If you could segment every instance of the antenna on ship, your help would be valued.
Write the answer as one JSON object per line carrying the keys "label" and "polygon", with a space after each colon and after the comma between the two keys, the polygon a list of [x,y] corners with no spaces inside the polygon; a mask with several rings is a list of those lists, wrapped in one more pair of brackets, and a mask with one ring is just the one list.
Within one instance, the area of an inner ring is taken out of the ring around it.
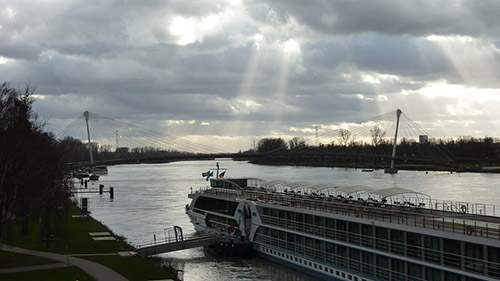
{"label": "antenna on ship", "polygon": [[386,168],[383,173],[387,173],[394,174],[398,172],[398,169],[394,168],[394,163],[396,154],[396,150],[398,131],[400,115],[402,114],[402,111],[399,109],[398,108],[396,112],[397,118],[394,141],[393,146],[392,155],[391,159],[390,168]]}
{"label": "antenna on ship", "polygon": [[86,126],[88,138],[89,152],[90,156],[90,160],[91,172],[93,172],[94,165],[92,149],[90,134],[88,121],[89,119],[89,112],[87,111],[85,111],[84,114],[83,113],[86,122]]}
{"label": "antenna on ship", "polygon": [[216,172],[216,178],[219,178],[219,162],[216,162],[217,171]]}

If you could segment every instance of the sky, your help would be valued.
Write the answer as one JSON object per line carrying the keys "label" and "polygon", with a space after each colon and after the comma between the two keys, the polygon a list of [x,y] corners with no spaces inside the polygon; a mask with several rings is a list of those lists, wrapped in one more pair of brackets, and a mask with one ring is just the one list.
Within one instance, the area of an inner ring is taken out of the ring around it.
{"label": "sky", "polygon": [[399,109],[433,137],[500,136],[500,2],[496,0],[467,1],[451,0],[390,0],[368,1],[326,0],[307,1],[297,0],[216,0],[196,1],[172,0],[124,1],[116,0],[0,0],[0,80],[20,89],[27,83],[36,86],[34,110],[56,135],[86,111],[126,122],[229,152],[250,149],[260,138],[273,137],[314,139],[316,125],[320,134],[353,122],[358,122]]}

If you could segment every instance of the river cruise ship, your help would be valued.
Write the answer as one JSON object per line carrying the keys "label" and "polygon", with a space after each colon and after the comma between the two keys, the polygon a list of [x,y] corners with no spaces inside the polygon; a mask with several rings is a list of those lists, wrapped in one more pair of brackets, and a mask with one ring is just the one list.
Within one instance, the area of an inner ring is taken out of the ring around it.
{"label": "river cruise ship", "polygon": [[374,189],[364,186],[343,186],[302,182],[271,181],[267,182],[256,178],[221,178],[216,175],[207,188],[192,190],[188,197],[193,200],[185,209],[197,232],[214,233],[228,241],[225,245],[229,247],[237,247],[239,243],[251,243],[254,252],[268,259],[326,280],[349,280],[353,281],[388,280],[415,281],[419,280],[442,281],[500,280],[500,218],[496,216],[499,209],[492,205],[431,199],[428,195],[401,188]]}

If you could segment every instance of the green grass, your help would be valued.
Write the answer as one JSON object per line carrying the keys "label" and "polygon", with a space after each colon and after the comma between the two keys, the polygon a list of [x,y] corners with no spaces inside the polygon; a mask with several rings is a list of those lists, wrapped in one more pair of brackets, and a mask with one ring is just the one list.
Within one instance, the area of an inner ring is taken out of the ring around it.
{"label": "green grass", "polygon": [[41,281],[61,281],[65,280],[94,281],[96,280],[80,269],[76,267],[62,267],[64,268],[47,269],[34,271],[14,273],[8,273],[0,274],[0,281],[34,281],[32,280]]}
{"label": "green grass", "polygon": [[[30,233],[27,235],[22,235],[20,229],[20,225],[14,225],[4,241],[5,244],[40,251],[51,252],[61,254],[87,254],[116,253],[122,251],[132,251],[134,248],[123,241],[94,241],[89,234],[89,232],[100,232],[109,231],[106,227],[97,221],[90,217],[84,220],[72,217],[72,215],[79,215],[82,213],[75,205],[71,204],[66,220],[64,224],[62,234],[55,240],[50,242],[48,246],[40,237],[39,232],[39,225],[36,221],[30,224]],[[148,259],[139,257],[122,257],[117,255],[115,256],[89,256],[84,258],[92,261],[97,262],[111,268],[122,275],[126,278],[133,281],[140,281],[156,279],[176,279],[176,276],[172,273],[165,271]],[[33,275],[28,274],[26,278],[20,273],[16,273],[16,278],[9,279],[10,274],[0,274],[0,280],[50,280],[56,281],[63,280],[94,280],[66,276],[61,278],[57,275],[53,275],[48,279],[38,279],[38,275],[33,279]],[[9,267],[25,266],[18,258],[16,262],[12,263]],[[4,257],[10,259],[11,253],[0,253],[0,262]]]}
{"label": "green grass", "polygon": [[41,239],[39,235],[39,223],[30,223],[30,233],[27,235],[20,235],[20,225],[14,225],[10,234],[4,243],[14,246],[27,248],[35,250],[51,252],[62,254],[79,254],[102,253],[112,253],[120,251],[130,251],[134,248],[122,241],[94,241],[88,232],[98,232],[109,231],[107,228],[93,218],[89,217],[87,219],[75,218],[71,215],[81,215],[80,210],[71,203],[68,216],[65,223],[61,237],[55,237],[58,239],[50,242],[48,246]]}
{"label": "green grass", "polygon": [[40,265],[58,263],[58,261],[53,260],[34,256],[17,253],[14,253],[0,250],[0,269],[25,266]]}
{"label": "green grass", "polygon": [[172,279],[175,277],[170,274],[166,274],[167,272],[162,269],[157,265],[156,265],[150,260],[146,258],[142,257],[132,257],[110,256],[94,256],[92,257],[82,257],[88,260],[96,262],[104,265],[120,273],[124,276],[131,281],[157,280],[162,279]]}

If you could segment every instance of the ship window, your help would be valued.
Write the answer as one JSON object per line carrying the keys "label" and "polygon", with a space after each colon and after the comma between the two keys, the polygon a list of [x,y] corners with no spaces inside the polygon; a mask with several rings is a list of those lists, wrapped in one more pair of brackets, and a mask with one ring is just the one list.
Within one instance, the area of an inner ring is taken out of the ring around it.
{"label": "ship window", "polygon": [[488,247],[488,271],[491,276],[500,277],[500,249],[495,247]]}
{"label": "ship window", "polygon": [[349,251],[349,268],[352,270],[356,271],[360,271],[360,250],[354,249],[355,248],[350,248]]}
{"label": "ship window", "polygon": [[362,272],[369,275],[374,275],[374,253],[362,252]]}
{"label": "ship window", "polygon": [[324,223],[325,218],[320,216],[315,216],[314,229],[315,235],[322,236],[324,236],[324,231],[325,221]]}
{"label": "ship window", "polygon": [[350,222],[348,223],[349,229],[349,235],[348,239],[350,243],[357,244],[359,244],[359,239],[360,227],[359,223],[354,222]]}
{"label": "ship window", "polygon": [[286,228],[290,229],[294,229],[294,223],[295,219],[294,217],[295,213],[293,212],[285,212],[287,213],[286,216],[287,214]]}
{"label": "ship window", "polygon": [[312,238],[306,237],[305,238],[305,243],[306,241],[305,248],[305,252],[306,256],[314,257],[314,240]]}
{"label": "ship window", "polygon": [[319,240],[315,240],[315,251],[314,256],[315,258],[323,261],[325,258],[325,244],[326,242]]}
{"label": "ship window", "polygon": [[327,262],[334,263],[335,263],[335,244],[330,243],[326,242],[326,254],[325,258]]}
{"label": "ship window", "polygon": [[210,211],[228,215],[234,215],[238,204],[237,202],[229,201],[218,199],[206,197],[200,197],[196,200],[194,208]]}
{"label": "ship window", "polygon": [[461,281],[462,279],[460,275],[448,272],[445,272],[444,275],[444,280],[449,281]]}
{"label": "ship window", "polygon": [[440,241],[438,237],[430,236],[426,235],[424,239],[424,248],[425,246],[424,253],[424,258],[427,262],[428,261],[436,263],[440,263]]}
{"label": "ship window", "polygon": [[408,281],[418,281],[422,280],[422,267],[419,265],[411,263],[408,263],[408,270],[407,268],[408,274]]}
{"label": "ship window", "polygon": [[339,245],[337,245],[337,255],[338,253],[337,260],[337,264],[342,267],[347,268],[347,247]]}
{"label": "ship window", "polygon": [[404,281],[405,279],[405,266],[404,268],[405,263],[403,261],[395,259],[392,259],[391,262],[392,276],[391,280],[400,281]]}
{"label": "ship window", "polygon": [[466,270],[468,270],[476,272],[482,272],[483,270],[483,245],[478,244],[468,243],[466,241],[465,245],[464,252],[465,259],[464,257],[464,265]]}
{"label": "ship window", "polygon": [[376,227],[375,231],[376,237],[375,246],[377,249],[387,251],[388,249],[388,241],[387,243],[388,237],[388,232],[387,228],[381,227]]}
{"label": "ship window", "polygon": [[389,270],[388,272],[389,266],[389,262],[387,257],[378,255],[376,257],[376,276],[384,280],[388,280],[389,274]]}
{"label": "ship window", "polygon": [[361,245],[372,248],[374,246],[373,243],[373,226],[364,224],[362,224],[361,227]]}
{"label": "ship window", "polygon": [[393,228],[390,232],[391,236],[390,238],[391,242],[390,244],[391,248],[391,252],[394,253],[403,255],[404,253],[404,232],[399,230],[394,230]]}
{"label": "ship window", "polygon": [[326,218],[325,221],[326,226],[325,231],[325,236],[328,238],[335,239],[335,220],[331,218]]}
{"label": "ship window", "polygon": [[406,242],[407,248],[407,254],[409,257],[420,258],[421,256],[421,250],[420,252],[421,246],[421,234],[411,232],[407,232],[406,234],[407,238],[407,244]]}
{"label": "ship window", "polygon": [[308,214],[305,214],[305,232],[308,233],[313,233],[313,231],[314,225],[313,216]]}
{"label": "ship window", "polygon": [[343,241],[347,241],[347,225],[346,221],[341,220],[337,220],[336,223],[337,240]]}
{"label": "ship window", "polygon": [[426,276],[425,280],[430,281],[441,281],[441,271],[439,270],[427,267],[425,269],[425,278]]}
{"label": "ship window", "polygon": [[457,268],[461,268],[461,261],[460,248],[461,250],[460,242],[456,240],[448,239],[443,239],[443,249],[444,251],[443,256],[443,260],[444,264],[453,267]]}

